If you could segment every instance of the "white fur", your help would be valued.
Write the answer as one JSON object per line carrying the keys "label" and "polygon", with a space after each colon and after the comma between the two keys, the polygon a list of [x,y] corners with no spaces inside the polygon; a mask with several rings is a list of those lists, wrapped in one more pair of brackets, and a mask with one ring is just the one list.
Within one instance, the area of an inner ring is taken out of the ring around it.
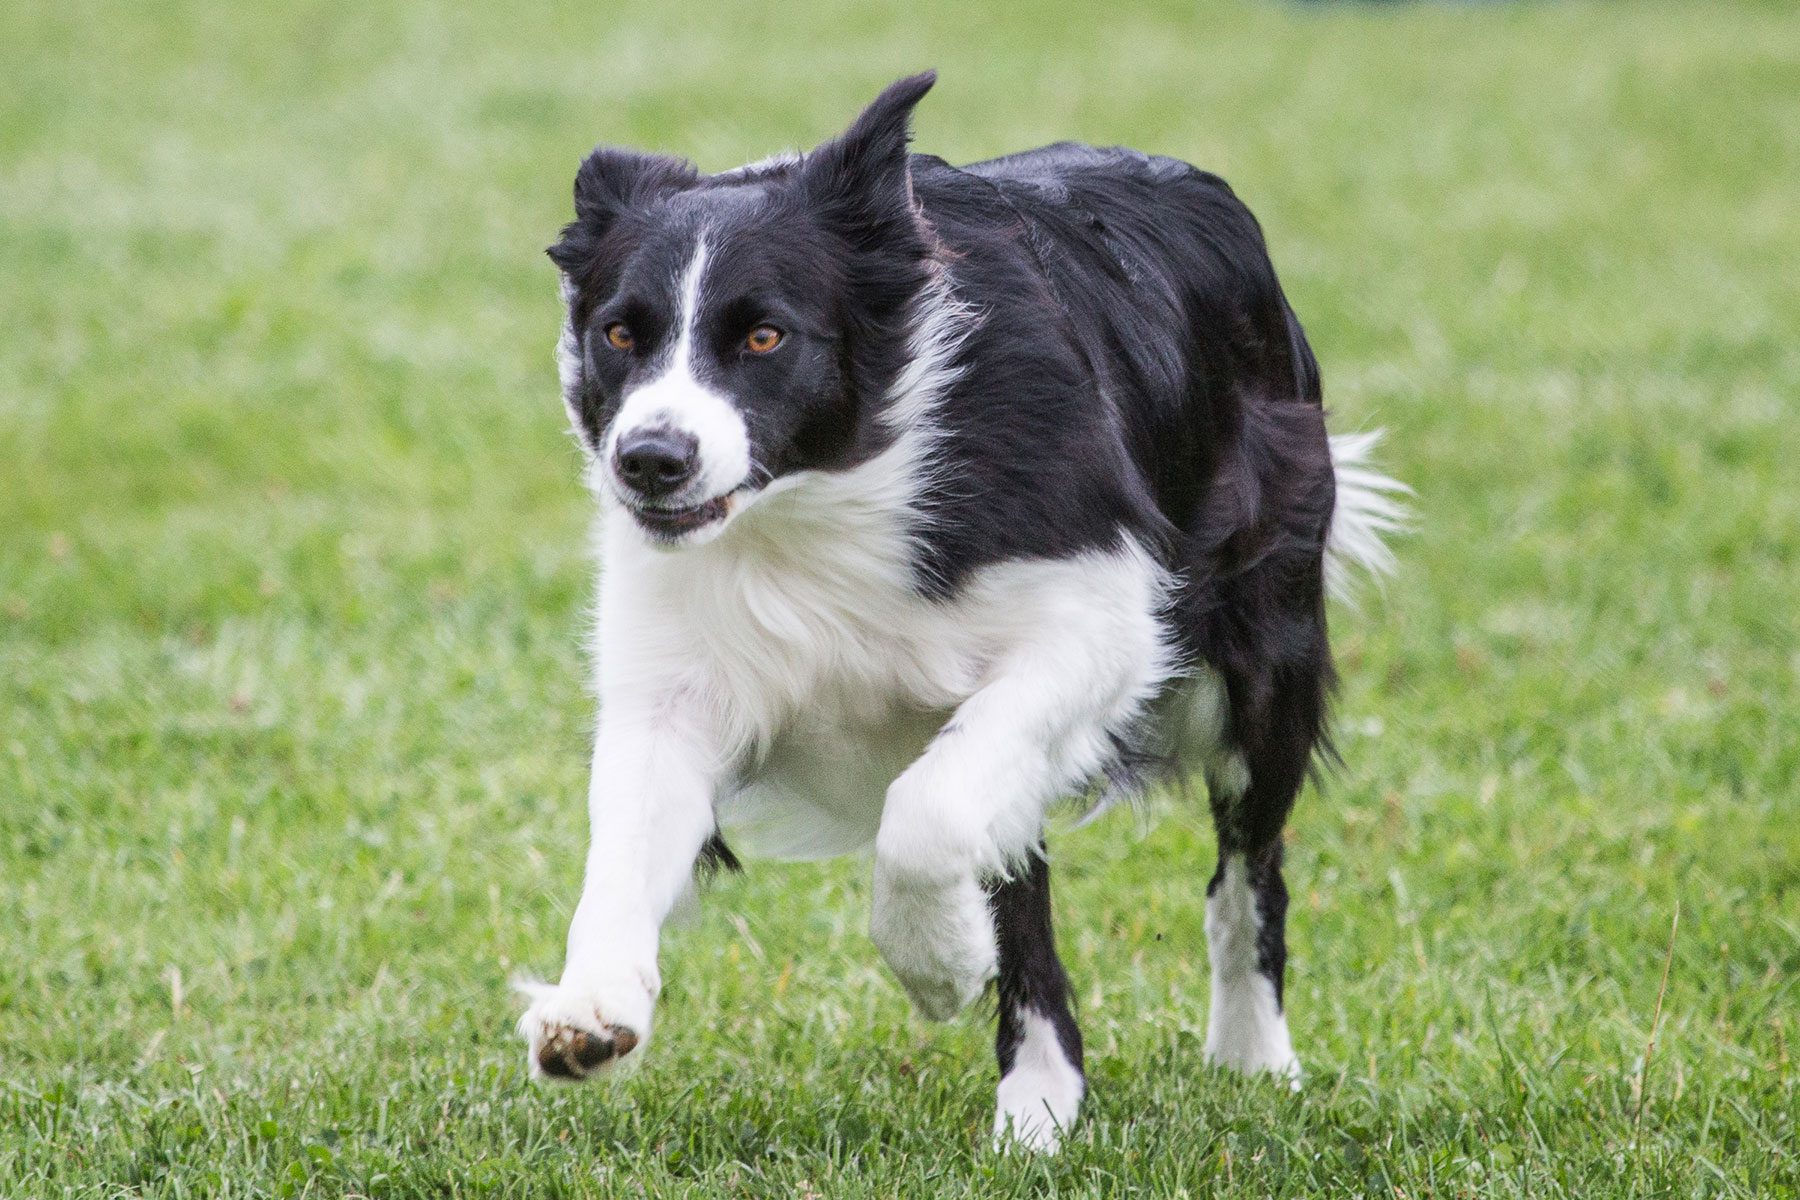
{"label": "white fur", "polygon": [[994,1133],[998,1145],[1015,1144],[1042,1152],[1055,1152],[1061,1134],[1069,1129],[1076,1118],[1086,1087],[1081,1073],[1067,1059],[1051,1021],[1034,1011],[1021,1009],[1016,1016],[1025,1034],[1015,1053],[1012,1067],[999,1083]]}
{"label": "white fur", "polygon": [[720,180],[750,179],[800,164],[802,157],[798,151],[790,149],[774,153],[762,159],[720,172],[713,178]]}
{"label": "white fur", "polygon": [[1353,569],[1360,569],[1377,578],[1393,573],[1396,558],[1384,539],[1407,529],[1409,520],[1406,505],[1395,497],[1411,494],[1411,489],[1372,467],[1373,453],[1383,435],[1378,431],[1330,436],[1329,443],[1336,480],[1336,503],[1326,548],[1326,579],[1331,594],[1342,601],[1353,597]]}
{"label": "white fur", "polygon": [[[643,693],[676,678],[689,681],[693,700],[721,720],[734,757],[745,756],[752,766],[771,752],[778,734],[818,713],[853,726],[885,720],[896,707],[948,710],[976,689],[978,659],[994,630],[973,628],[918,596],[911,572],[911,527],[931,434],[927,421],[905,423],[892,445],[865,464],[845,472],[799,472],[782,478],[737,503],[729,535],[670,556],[649,547],[617,505],[603,509],[600,654],[602,704],[610,692]],[[892,405],[928,407],[951,378],[950,358],[967,314],[946,302],[926,309],[914,340],[914,362],[896,383]]]}
{"label": "white fur", "polygon": [[[1061,560],[1008,563],[982,571],[948,604],[921,599],[912,583],[902,524],[869,503],[820,501],[810,488],[794,488],[754,504],[725,536],[672,557],[645,548],[616,511],[607,520],[600,649],[602,698],[656,694],[680,680],[680,703],[698,705],[724,732],[721,759],[742,764],[741,785],[720,794],[720,816],[759,848],[800,854],[839,851],[877,838],[876,909],[871,929],[900,978],[928,1016],[947,1016],[972,997],[992,972],[994,948],[979,877],[1005,869],[1034,844],[1046,806],[1096,773],[1111,750],[1110,733],[1127,725],[1162,679],[1166,658],[1161,641],[1162,573],[1137,547]],[[821,476],[819,490],[835,494],[839,480]],[[951,727],[932,739],[946,714]]]}
{"label": "white fur", "polygon": [[1248,788],[1250,783],[1249,770],[1242,756],[1236,753],[1215,754],[1205,763],[1204,772],[1210,795],[1220,797],[1241,797]]}
{"label": "white fur", "polygon": [[573,326],[572,306],[575,290],[573,282],[565,275],[559,274],[559,286],[565,316],[555,351],[555,357],[562,394],[572,429],[585,446],[585,437],[578,402],[578,397],[582,374],[581,354],[578,339]]}
{"label": "white fur", "polygon": [[694,332],[708,257],[705,236],[699,238],[681,279],[677,339],[661,373],[627,393],[608,433],[601,456],[610,471],[614,450],[621,438],[641,429],[660,428],[672,429],[692,435],[698,444],[699,472],[675,502],[686,507],[729,494],[747,482],[751,464],[749,435],[743,416],[727,397],[703,383],[696,374],[693,356]]}
{"label": "white fur", "polygon": [[[573,1030],[606,1037],[611,1026],[622,1026],[636,1032],[641,1044],[647,1041],[652,1023],[655,992],[651,985],[632,979],[576,986],[572,984],[551,985],[529,979],[516,982],[515,988],[531,1002],[516,1027],[530,1047],[529,1062],[533,1075],[542,1078],[545,1074],[538,1060],[538,1048],[564,1030]],[[608,1073],[627,1059],[623,1056],[609,1059],[587,1072],[591,1075]]]}
{"label": "white fur", "polygon": [[968,874],[942,879],[921,877],[877,858],[870,935],[920,1015],[929,1020],[944,1021],[954,1017],[978,997],[998,970],[997,946],[987,895],[977,878]]}
{"label": "white fur", "polygon": [[1284,1012],[1277,1001],[1272,981],[1257,969],[1257,938],[1261,923],[1242,854],[1226,858],[1222,879],[1208,898],[1205,922],[1211,966],[1212,990],[1205,1049],[1208,1061],[1247,1073],[1269,1072],[1299,1087],[1300,1065],[1291,1041]]}
{"label": "white fur", "polygon": [[1213,795],[1235,797],[1242,794],[1249,782],[1247,768],[1238,754],[1221,753],[1229,719],[1229,702],[1223,677],[1209,666],[1190,666],[1185,677],[1158,706],[1158,722],[1168,756],[1190,770],[1197,766],[1203,771]]}

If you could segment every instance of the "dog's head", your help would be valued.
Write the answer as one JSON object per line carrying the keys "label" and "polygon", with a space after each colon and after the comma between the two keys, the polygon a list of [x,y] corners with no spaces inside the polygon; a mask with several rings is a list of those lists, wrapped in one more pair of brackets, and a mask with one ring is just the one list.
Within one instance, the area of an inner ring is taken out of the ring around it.
{"label": "dog's head", "polygon": [[876,420],[887,389],[906,362],[914,301],[929,280],[930,239],[913,204],[907,158],[909,114],[936,78],[929,72],[891,84],[840,137],[803,156],[787,156],[709,177],[682,160],[607,147],[598,148],[581,164],[574,187],[576,217],[548,253],[562,273],[568,315],[558,354],[565,400],[601,487],[625,506],[651,541],[670,546],[709,541],[773,481],[802,471],[842,468],[873,452],[882,435]]}

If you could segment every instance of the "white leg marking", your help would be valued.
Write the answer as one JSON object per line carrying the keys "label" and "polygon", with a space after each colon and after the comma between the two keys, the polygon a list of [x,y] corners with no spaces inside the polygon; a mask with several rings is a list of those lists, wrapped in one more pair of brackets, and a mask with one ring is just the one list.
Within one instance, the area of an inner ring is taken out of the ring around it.
{"label": "white leg marking", "polygon": [[1277,1001],[1272,981],[1258,970],[1258,934],[1261,924],[1243,855],[1230,855],[1226,861],[1222,879],[1208,900],[1205,923],[1211,964],[1212,990],[1205,1050],[1208,1061],[1247,1073],[1268,1072],[1289,1080],[1298,1088],[1301,1068],[1292,1046],[1285,1015]]}
{"label": "white leg marking", "polygon": [[1038,1013],[1021,1009],[1016,1016],[1025,1034],[1016,1051],[1012,1067],[999,1083],[994,1135],[998,1145],[1016,1144],[1039,1152],[1055,1152],[1061,1133],[1072,1127],[1085,1091],[1083,1075],[1068,1061],[1051,1021]]}

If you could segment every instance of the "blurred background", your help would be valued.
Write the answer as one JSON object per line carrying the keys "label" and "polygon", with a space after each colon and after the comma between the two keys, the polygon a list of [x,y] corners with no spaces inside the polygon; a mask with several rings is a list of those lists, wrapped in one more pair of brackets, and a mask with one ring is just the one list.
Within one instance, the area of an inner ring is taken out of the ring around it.
{"label": "blurred background", "polygon": [[[128,2],[23,0],[0,15],[0,1193],[133,1194],[984,1194],[1033,1179],[1096,1195],[1244,1186],[1264,1195],[1778,1194],[1795,1185],[1795,980],[1800,977],[1800,485],[1800,16],[1789,2],[962,4],[835,6]],[[1174,798],[1053,838],[1063,936],[1089,1036],[1094,1099],[1084,1131],[1054,1163],[992,1160],[980,1151],[991,1083],[984,1020],[917,1025],[865,938],[867,863],[750,867],[671,936],[655,1061],[617,1090],[544,1092],[526,1087],[508,975],[556,971],[585,841],[587,501],[555,384],[556,283],[542,251],[569,215],[572,171],[597,140],[668,150],[712,171],[830,136],[891,78],[931,65],[941,80],[918,114],[916,147],[961,162],[1068,137],[1180,156],[1225,176],[1262,219],[1279,272],[1320,357],[1336,430],[1386,427],[1385,464],[1419,493],[1398,579],[1335,616],[1345,767],[1304,798],[1293,829],[1290,1010],[1310,1085],[1298,1099],[1203,1071],[1203,893],[1213,848],[1203,812]],[[1655,1058],[1644,1064],[1668,947],[1674,948]]]}

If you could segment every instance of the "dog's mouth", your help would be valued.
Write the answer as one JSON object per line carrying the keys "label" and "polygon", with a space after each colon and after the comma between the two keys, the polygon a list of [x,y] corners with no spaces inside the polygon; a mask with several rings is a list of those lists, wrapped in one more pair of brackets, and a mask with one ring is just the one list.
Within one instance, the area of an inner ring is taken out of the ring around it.
{"label": "dog's mouth", "polygon": [[733,494],[729,493],[691,506],[674,508],[633,505],[627,506],[639,526],[657,540],[671,543],[684,539],[689,535],[722,522],[730,513]]}

